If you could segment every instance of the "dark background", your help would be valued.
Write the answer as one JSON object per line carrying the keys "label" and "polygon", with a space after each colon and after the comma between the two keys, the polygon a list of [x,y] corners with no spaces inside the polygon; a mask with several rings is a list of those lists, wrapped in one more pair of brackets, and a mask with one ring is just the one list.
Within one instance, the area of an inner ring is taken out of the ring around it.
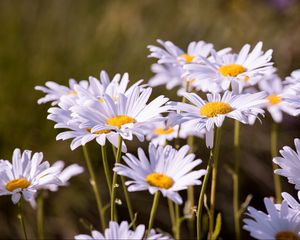
{"label": "dark background", "polygon": [[[155,61],[147,58],[148,52],[146,45],[155,43],[156,39],[170,40],[184,49],[190,41],[201,40],[214,43],[217,49],[230,46],[237,51],[246,43],[254,44],[261,39],[264,43],[264,49],[274,48],[274,61],[282,77],[289,75],[292,70],[300,67],[300,4],[298,0],[197,0],[163,0],[130,0],[126,1],[118,0],[80,0],[74,1],[68,0],[34,1],[0,0],[0,158],[10,160],[14,148],[28,149],[44,152],[45,159],[51,162],[62,158],[67,164],[76,162],[84,166],[81,150],[71,151],[68,142],[56,142],[55,137],[58,132],[46,118],[49,105],[37,105],[36,101],[43,95],[33,89],[35,85],[43,85],[48,79],[66,85],[69,78],[86,79],[91,75],[98,77],[101,69],[107,70],[111,74],[129,72],[132,82],[142,78],[146,81],[152,76],[149,66]],[[61,189],[56,193],[50,193],[46,201],[46,230],[48,238],[71,239],[75,234],[87,232],[79,218],[97,227],[99,223],[93,194],[88,184],[88,174],[86,173],[71,180],[71,186]],[[271,122],[268,116],[262,124],[258,123],[254,126],[246,126],[242,128],[241,198],[244,199],[249,193],[253,194],[252,205],[263,210],[263,197],[273,195],[273,182],[271,170],[270,144],[269,137]],[[223,131],[222,148],[220,158],[221,162],[217,196],[217,210],[222,212],[223,218],[222,239],[233,239],[233,225],[231,201],[232,189],[231,177],[224,169],[224,164],[232,164],[232,122],[228,120]],[[17,212],[9,197],[0,197],[0,239],[15,239],[22,237],[16,216]],[[286,117],[280,127],[279,147],[286,145],[293,146],[293,139],[299,135],[299,119]],[[139,214],[138,222],[147,224],[153,197],[147,191],[130,195]],[[97,171],[104,201],[108,202],[108,197],[100,159],[99,147],[93,143],[89,145]],[[154,226],[171,233],[166,202],[162,199]],[[26,209],[26,218],[29,234],[33,238],[35,234],[35,211],[27,204]],[[196,141],[198,156],[206,161],[202,167],[206,167],[207,152],[202,141]],[[154,88],[154,95],[166,94],[174,100],[178,99],[175,94],[176,90],[166,93],[164,87]],[[128,219],[126,208],[123,204],[119,209],[123,219]],[[130,150],[134,153],[141,142],[130,143]],[[294,193],[293,186],[288,185],[284,179],[284,190]],[[188,238],[186,224],[182,225],[182,237]],[[195,194],[198,198],[199,188]],[[245,239],[249,233],[244,233]]]}

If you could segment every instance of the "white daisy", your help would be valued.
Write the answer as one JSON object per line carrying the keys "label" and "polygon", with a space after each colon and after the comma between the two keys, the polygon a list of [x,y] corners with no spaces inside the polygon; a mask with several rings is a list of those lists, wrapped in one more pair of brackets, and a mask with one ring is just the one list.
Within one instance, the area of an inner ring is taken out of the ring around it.
{"label": "white daisy", "polygon": [[282,150],[279,151],[282,157],[277,157],[273,158],[273,162],[279,165],[281,169],[276,169],[274,172],[277,174],[288,178],[289,183],[294,184],[295,184],[295,188],[300,191],[300,139],[296,138],[294,141],[296,149],[296,151],[295,151],[288,146],[284,146]]}
{"label": "white daisy", "polygon": [[137,226],[136,230],[131,230],[127,221],[123,221],[120,225],[116,222],[112,221],[109,223],[109,227],[105,230],[104,234],[99,233],[101,232],[96,231],[92,231],[92,236],[86,235],[79,235],[75,236],[75,240],[80,240],[107,239],[142,239],[145,231],[145,227],[146,226],[142,225]]}
{"label": "white daisy", "polygon": [[[205,43],[204,41],[192,42],[189,44],[186,52],[179,48],[170,41],[163,42],[165,41],[158,40],[158,42],[164,47],[162,48],[153,45],[147,46],[151,52],[149,57],[153,57],[158,59],[158,64],[154,64],[150,67],[155,74],[156,75],[149,80],[149,85],[153,87],[161,85],[166,85],[167,89],[171,89],[176,86],[181,86],[177,94],[181,96],[182,91],[186,90],[187,86],[187,82],[189,87],[188,91],[197,86],[198,85],[195,79],[191,79],[184,77],[186,70],[183,69],[184,64],[194,62],[203,63],[202,58],[207,58],[213,48],[213,45],[209,43]],[[232,49],[226,48],[219,51],[218,50],[218,54],[222,55],[229,52]]]}
{"label": "white daisy", "polygon": [[157,40],[158,43],[162,45],[163,48],[151,45],[148,46],[149,49],[151,53],[149,57],[157,58],[159,64],[166,64],[164,63],[173,64],[185,64],[186,62],[190,62],[197,61],[198,56],[207,57],[210,53],[210,52],[213,48],[213,44],[204,42],[204,41],[193,42],[189,43],[187,50],[188,51],[184,51],[172,43],[173,42],[167,41]]}
{"label": "white daisy", "polygon": [[169,100],[163,96],[160,96],[148,103],[147,102],[152,92],[152,88],[148,88],[144,89],[138,86],[135,86],[129,95],[121,94],[115,102],[109,95],[105,94],[103,98],[104,101],[94,101],[90,100],[81,105],[75,106],[71,108],[72,114],[71,114],[74,120],[80,122],[79,127],[85,129],[91,129],[91,133],[96,133],[100,131],[104,131],[107,133],[116,133],[122,136],[123,139],[131,140],[135,134],[141,142],[144,140],[143,127],[151,122],[162,120],[159,114],[167,111],[169,107],[163,105]]}
{"label": "white daisy", "polygon": [[223,122],[226,117],[234,119],[246,124],[248,123],[248,119],[249,115],[257,116],[264,113],[262,106],[267,100],[265,101],[266,93],[262,92],[251,94],[247,94],[235,95],[231,92],[227,91],[226,91],[221,98],[221,94],[207,94],[207,101],[204,100],[195,93],[184,93],[184,96],[192,103],[190,104],[178,102],[171,102],[170,105],[172,105],[175,110],[180,111],[180,114],[188,121],[193,121],[195,125],[194,131],[202,132],[204,127],[206,131],[206,143],[208,147],[213,148],[213,132],[214,126],[218,127],[222,126]]}
{"label": "white daisy", "polygon": [[69,87],[62,85],[59,84],[55,82],[51,81],[46,82],[46,87],[42,86],[36,86],[35,89],[43,92],[46,93],[46,96],[41,98],[38,100],[38,104],[44,104],[42,103],[52,102],[52,105],[56,105],[59,101],[59,99],[63,96],[72,96],[76,95],[76,92],[74,88],[77,85],[79,85],[83,87],[83,88],[87,88],[88,86],[88,82],[84,80],[83,80],[78,83],[74,79],[70,79],[69,82]]}
{"label": "white daisy", "polygon": [[265,197],[264,202],[267,210],[267,214],[257,210],[251,207],[248,207],[248,215],[252,218],[247,218],[243,220],[245,224],[242,229],[249,231],[251,236],[256,239],[272,239],[276,240],[291,239],[299,239],[300,235],[300,222],[297,214],[291,214],[291,212],[286,201],[283,201],[278,210],[272,201]]}
{"label": "white daisy", "polygon": [[43,157],[43,153],[34,153],[31,157],[31,151],[25,150],[21,155],[21,151],[19,149],[15,149],[13,153],[12,163],[6,160],[0,160],[0,162],[3,168],[0,174],[0,195],[12,195],[12,200],[15,205],[20,199],[22,194],[26,201],[30,201],[36,192],[37,190],[41,189],[50,184],[58,185],[62,184],[58,177],[59,171],[54,167],[50,167],[50,164],[46,161],[42,163]]}
{"label": "white daisy", "polygon": [[[108,93],[115,101],[118,97],[118,95],[122,93],[129,96],[135,86],[140,85],[141,81],[139,81],[129,88],[127,89],[129,78],[127,72],[124,75],[116,74],[111,81],[106,71],[101,71],[99,80],[90,76],[87,86],[82,86],[78,84],[73,87],[75,94],[70,97],[67,95],[60,97],[60,101],[57,107],[51,108],[47,111],[49,112],[48,119],[56,122],[55,128],[69,129],[57,135],[57,140],[62,140],[73,139],[70,146],[72,150],[73,150],[82,145],[85,145],[86,143],[95,139],[101,146],[105,145],[107,138],[114,146],[118,147],[118,134],[106,130],[91,132],[91,128],[80,128],[79,126],[80,122],[76,121],[71,115],[72,113],[71,108],[89,99],[102,102],[104,101],[103,96]],[[126,152],[126,147],[124,143],[122,145],[122,150]]]}
{"label": "white daisy", "polygon": [[[297,108],[299,108],[300,104],[300,96],[299,98],[300,90],[300,69],[293,71],[290,76],[286,77],[284,82],[283,83],[288,90],[286,95],[284,98],[285,101],[290,103],[293,106]],[[299,114],[299,110],[298,112],[294,114],[297,115]]]}
{"label": "white daisy", "polygon": [[[289,87],[288,86],[284,86],[282,81],[279,77],[278,75],[273,74],[258,83],[258,86],[261,91],[265,91],[268,95],[266,99],[268,100],[267,105],[266,103],[266,108],[270,113],[274,121],[278,123],[282,121],[283,113],[284,112],[288,114],[288,115],[295,116],[299,113],[299,111],[296,106],[285,100],[287,98],[291,98],[292,94]],[[298,98],[295,94],[294,96]]]}
{"label": "white daisy", "polygon": [[209,84],[216,83],[220,85],[223,90],[227,90],[231,87],[240,93],[245,86],[253,85],[265,75],[270,73],[270,69],[272,69],[272,62],[270,62],[272,55],[272,50],[269,50],[264,53],[262,50],[262,42],[259,42],[250,53],[250,44],[245,44],[238,54],[233,54],[229,53],[221,56],[212,49],[212,53],[213,61],[203,58],[202,59],[206,64],[189,63],[184,66],[184,69],[188,71],[187,74],[189,79],[196,79],[202,82],[202,89],[209,89]]}
{"label": "white daisy", "polygon": [[[55,122],[56,122],[54,128],[67,129],[57,135],[56,140],[62,140],[73,139],[70,145],[71,150],[73,150],[80,146],[82,146],[91,141],[95,139],[100,145],[104,146],[106,143],[106,138],[110,142],[115,146],[118,147],[118,135],[116,132],[105,130],[101,130],[93,132],[92,133],[91,128],[85,127],[81,128],[80,126],[81,122],[74,119],[71,115],[72,113],[71,108],[77,105],[76,99],[67,97],[61,97],[58,107],[53,107],[48,110],[49,114],[47,118]],[[124,143],[122,145],[122,151],[126,152],[126,147]]]}
{"label": "white daisy", "polygon": [[178,193],[178,191],[185,189],[189,186],[202,184],[199,178],[206,174],[206,170],[201,170],[193,171],[191,170],[203,162],[199,159],[194,160],[196,155],[192,154],[188,154],[189,148],[187,145],[177,150],[168,145],[164,147],[158,146],[157,148],[152,144],[150,142],[149,149],[149,158],[146,156],[144,151],[140,148],[138,150],[138,158],[128,152],[123,158],[127,165],[120,164],[116,164],[113,170],[119,174],[127,177],[133,179],[125,183],[129,186],[127,191],[137,191],[148,190],[152,195],[158,191],[162,192],[163,196],[167,197],[178,204],[182,204],[182,199]]}
{"label": "white daisy", "polygon": [[177,114],[173,113],[169,113],[168,117],[164,118],[164,121],[156,122],[152,123],[145,127],[146,129],[144,133],[147,137],[147,140],[150,141],[156,146],[158,145],[163,146],[165,145],[167,141],[170,141],[177,137],[178,133],[178,126],[179,128]]}

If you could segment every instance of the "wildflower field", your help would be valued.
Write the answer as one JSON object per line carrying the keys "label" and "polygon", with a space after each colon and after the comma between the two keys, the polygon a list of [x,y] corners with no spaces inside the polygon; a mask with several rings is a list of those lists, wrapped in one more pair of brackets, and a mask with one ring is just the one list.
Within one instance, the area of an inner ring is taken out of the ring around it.
{"label": "wildflower field", "polygon": [[300,63],[300,2],[296,0],[165,0],[123,1],[119,0],[37,1],[1,0],[0,5],[0,111],[0,239],[238,239],[260,239],[293,240],[300,239]]}

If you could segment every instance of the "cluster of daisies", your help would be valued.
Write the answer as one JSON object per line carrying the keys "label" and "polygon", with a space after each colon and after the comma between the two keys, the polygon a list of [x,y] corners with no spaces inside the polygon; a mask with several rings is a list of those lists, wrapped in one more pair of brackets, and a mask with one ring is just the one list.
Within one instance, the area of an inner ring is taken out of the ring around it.
{"label": "cluster of daisies", "polygon": [[[238,53],[234,53],[231,48],[216,50],[212,44],[202,41],[189,43],[187,50],[182,50],[171,42],[158,40],[159,46],[149,46],[150,56],[158,61],[150,67],[155,75],[146,83],[141,80],[130,83],[128,74],[116,74],[111,78],[105,71],[101,71],[99,78],[90,77],[86,80],[77,81],[71,78],[68,86],[60,85],[54,82],[48,82],[43,86],[37,86],[36,90],[42,91],[46,95],[37,101],[41,104],[51,102],[47,118],[55,123],[55,128],[63,130],[57,135],[56,140],[65,140],[72,139],[70,146],[72,150],[95,140],[102,148],[110,145],[116,152],[116,160],[113,169],[105,169],[111,201],[110,209],[114,210],[116,179],[125,177],[127,190],[131,192],[146,190],[155,196],[147,232],[144,225],[135,226],[134,222],[123,221],[119,224],[115,219],[115,211],[112,212],[108,228],[102,234],[94,229],[90,235],[77,235],[74,239],[172,239],[171,235],[157,232],[153,227],[153,218],[157,205],[156,198],[161,194],[177,207],[185,202],[179,192],[194,186],[202,185],[202,178],[208,176],[209,167],[205,168],[200,167],[202,160],[198,159],[193,152],[193,145],[175,146],[174,142],[183,142],[188,139],[205,139],[207,148],[214,149],[216,129],[220,128],[227,117],[243,124],[254,124],[256,120],[264,117],[265,109],[270,113],[274,122],[278,123],[282,121],[283,112],[293,116],[300,114],[300,70],[295,71],[283,80],[278,75],[272,61],[272,50],[263,51],[261,41],[252,48],[249,44],[244,45]],[[67,185],[70,178],[83,172],[83,168],[75,163],[64,169],[64,164],[61,160],[51,165],[43,159],[43,153],[32,154],[27,150],[22,153],[17,148],[13,154],[12,163],[6,160],[0,160],[0,195],[12,195],[13,204],[19,202],[21,197],[35,206],[35,200],[39,190],[57,191],[58,187]],[[249,207],[248,218],[244,219],[244,229],[250,232],[251,236],[258,239],[298,239],[300,235],[300,203],[287,193],[282,193],[284,200],[279,204],[275,204],[268,198],[264,199],[268,214]],[[273,162],[282,167],[274,173],[284,176],[300,191],[300,140],[295,139],[297,153],[286,146],[281,152],[282,158],[275,158]],[[177,94],[183,101],[172,101],[164,96],[152,97],[153,88],[164,84],[167,89],[178,88]],[[140,148],[136,149],[136,155],[127,151],[127,143],[136,139],[140,142],[149,141],[147,152]],[[113,182],[108,176],[113,173]]]}

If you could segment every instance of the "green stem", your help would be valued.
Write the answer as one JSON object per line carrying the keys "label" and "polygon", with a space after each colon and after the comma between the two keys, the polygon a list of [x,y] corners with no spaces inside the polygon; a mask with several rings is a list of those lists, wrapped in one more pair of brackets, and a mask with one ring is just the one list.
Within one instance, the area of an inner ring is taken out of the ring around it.
{"label": "green stem", "polygon": [[202,214],[204,199],[205,194],[207,187],[208,182],[211,172],[213,157],[213,149],[211,149],[207,167],[205,176],[203,181],[201,190],[198,202],[197,213],[197,240],[200,240],[202,236],[202,221],[201,223],[202,218]]}
{"label": "green stem", "polygon": [[105,217],[104,215],[100,193],[98,188],[96,179],[94,171],[92,165],[89,155],[87,147],[84,144],[83,149],[84,157],[86,161],[87,166],[90,176],[90,183],[94,192],[94,193],[96,200],[99,216],[100,216],[101,228],[104,232],[106,224],[105,221]]}
{"label": "green stem", "polygon": [[[116,220],[115,217],[116,208],[115,201],[116,196],[117,178],[117,174],[115,171],[113,174],[113,180],[111,190],[112,188],[111,197],[111,219],[112,221]],[[122,137],[119,135],[118,147],[116,156],[116,160],[115,163],[120,163],[121,159],[121,155],[122,141]]]}
{"label": "green stem", "polygon": [[235,159],[234,165],[233,186],[233,202],[234,220],[236,239],[240,240],[241,236],[240,218],[240,214],[239,193],[239,185],[240,165],[240,122],[236,120],[235,119],[234,126],[234,161]]}
{"label": "green stem", "polygon": [[117,151],[115,146],[111,144],[114,157],[116,158],[117,154]]}
{"label": "green stem", "polygon": [[175,236],[176,231],[175,228],[176,228],[175,223],[176,219],[175,221],[175,212],[173,203],[168,197],[168,203],[170,218],[172,226],[173,235]]}
{"label": "green stem", "polygon": [[43,191],[41,191],[37,198],[37,225],[38,235],[38,239],[43,240],[44,238],[44,200]]}
{"label": "green stem", "polygon": [[106,145],[102,146],[101,147],[102,158],[104,169],[105,175],[109,192],[110,198],[111,196],[111,189],[112,191],[111,185],[111,181],[110,170],[108,162],[107,157]]}
{"label": "green stem", "polygon": [[[192,214],[191,218],[188,219],[188,227],[191,239],[194,239],[194,226],[195,218],[193,210],[195,204],[194,199],[194,186],[189,186],[187,192],[187,199],[189,206],[192,209],[188,209],[192,212]],[[187,142],[190,148],[189,152],[192,153],[194,152],[194,136],[190,135],[191,136],[188,136]]]}
{"label": "green stem", "polygon": [[[277,156],[278,152],[278,124],[274,122],[272,122],[271,137],[271,151],[272,159]],[[281,203],[282,199],[281,196],[281,192],[282,190],[280,176],[274,173],[274,171],[279,167],[274,163],[272,161],[273,171],[273,175],[275,191],[275,199],[276,203]]]}
{"label": "green stem", "polygon": [[160,196],[160,192],[158,190],[155,194],[153,201],[153,202],[150,215],[148,226],[147,235],[148,236],[153,226],[154,221],[156,213],[156,212],[158,205]]}
{"label": "green stem", "polygon": [[119,176],[121,177],[122,186],[125,197],[125,199],[127,206],[131,222],[133,225],[134,230],[136,228],[136,224],[134,220],[134,216],[132,208],[132,206],[128,192],[127,188],[125,184],[125,181],[123,176]]}
{"label": "green stem", "polygon": [[[132,205],[130,199],[127,188],[126,189],[125,181],[123,176],[120,176],[123,190],[129,214],[131,221],[132,224],[134,229],[136,228],[136,225],[134,217]],[[119,152],[115,153],[115,148],[116,147],[112,146],[116,160],[116,163],[118,160],[118,164],[121,160],[121,154],[122,142],[122,138],[120,137],[119,136],[118,151]],[[116,176],[115,182],[117,178],[117,176],[114,172],[113,178],[114,177]],[[116,220],[116,211],[114,211],[115,217]],[[115,186],[115,184],[112,184],[112,186]],[[114,199],[115,197],[115,192],[114,194]],[[112,189],[112,187],[109,188]],[[112,197],[112,194],[111,195]]]}
{"label": "green stem", "polygon": [[176,224],[175,239],[180,239],[180,229],[181,223],[180,216],[179,205],[177,204],[175,204],[175,214]]}
{"label": "green stem", "polygon": [[26,240],[28,239],[26,230],[25,221],[23,213],[23,208],[22,210],[23,204],[23,199],[21,198],[18,204],[18,211],[19,209],[18,217],[19,221],[20,221],[24,236],[24,239]]}
{"label": "green stem", "polygon": [[217,179],[218,163],[220,147],[221,139],[221,127],[216,129],[216,136],[214,150],[214,155],[212,167],[212,176],[211,187],[210,206],[210,212],[209,231],[209,237],[211,237],[213,233],[214,229],[214,219],[215,207],[216,191]]}

